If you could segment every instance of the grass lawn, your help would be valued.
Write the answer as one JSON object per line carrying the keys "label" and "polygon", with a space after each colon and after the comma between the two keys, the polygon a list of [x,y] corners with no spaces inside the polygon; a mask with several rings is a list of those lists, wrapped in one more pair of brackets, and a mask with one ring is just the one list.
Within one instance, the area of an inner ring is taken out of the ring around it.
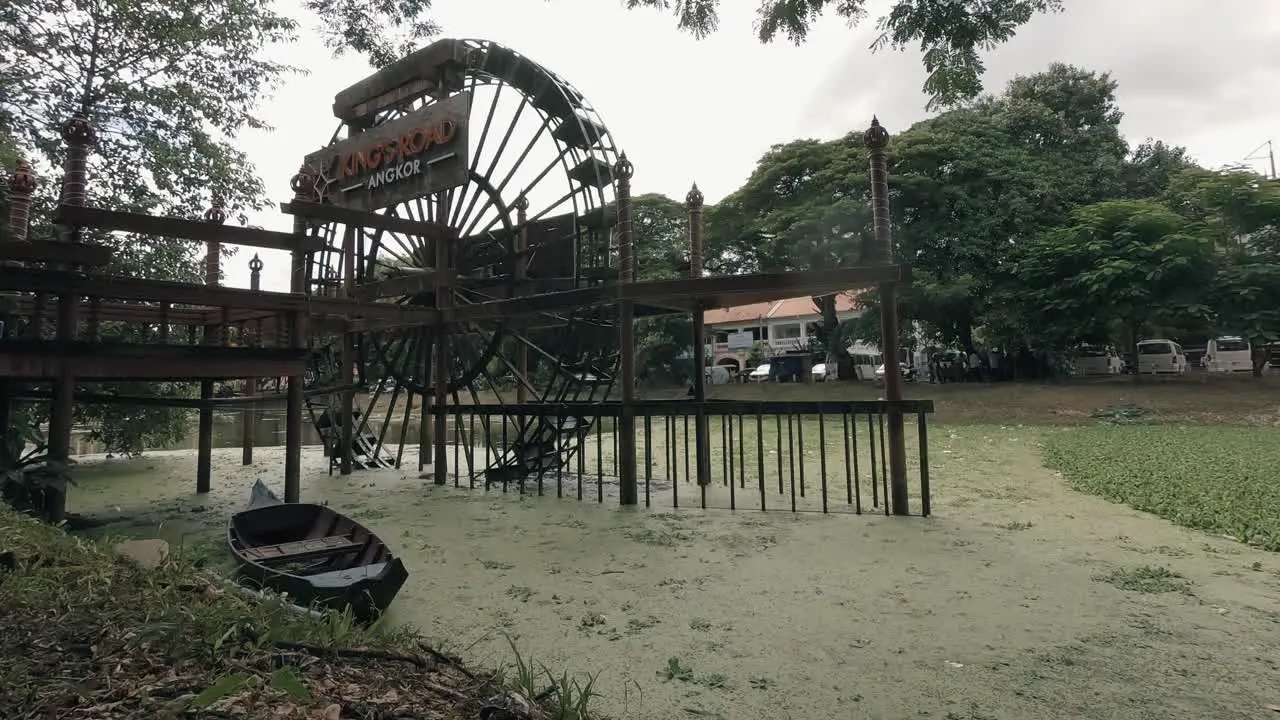
{"label": "grass lawn", "polygon": [[1256,427],[1144,425],[1100,426],[1052,433],[1046,440],[1046,459],[1072,486],[1191,527],[1228,535],[1270,550],[1280,550],[1280,484],[1275,476],[1280,465],[1280,429]]}
{"label": "grass lawn", "polygon": [[[1280,373],[1264,377],[1191,375],[1183,377],[1144,378],[1136,384],[1131,377],[1068,380],[1059,382],[979,383],[946,384],[906,383],[903,395],[909,399],[933,399],[936,411],[930,423],[964,425],[1029,425],[1072,426],[1096,424],[1095,414],[1103,409],[1132,404],[1144,408],[1146,420],[1165,423],[1248,425],[1280,425]],[[883,396],[883,390],[869,383],[838,382],[813,384],[722,385],[709,387],[710,397],[743,400],[872,400]]]}

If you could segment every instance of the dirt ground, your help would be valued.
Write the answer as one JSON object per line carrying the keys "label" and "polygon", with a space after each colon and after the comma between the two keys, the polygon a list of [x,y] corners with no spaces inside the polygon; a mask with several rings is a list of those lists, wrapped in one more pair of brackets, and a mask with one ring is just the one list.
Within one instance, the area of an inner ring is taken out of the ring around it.
{"label": "dirt ground", "polygon": [[[390,470],[328,477],[318,450],[304,454],[304,499],[328,502],[366,521],[401,549],[412,576],[393,608],[393,620],[419,625],[435,642],[482,664],[510,661],[511,647],[552,669],[594,674],[599,711],[626,718],[928,718],[956,720],[1275,718],[1280,699],[1280,557],[1075,492],[1042,466],[1037,443],[1055,428],[1020,427],[1017,416],[998,425],[939,425],[931,436],[935,515],[931,519],[723,511],[635,511],[574,501],[432,487],[414,472]],[[216,450],[213,495],[195,498],[191,452],[155,453],[137,459],[87,463],[72,494],[73,510],[129,517],[105,531],[184,541],[189,552],[213,553],[227,512],[243,503],[254,478],[280,485],[281,450],[259,449],[254,467],[241,467],[238,450]],[[970,389],[968,396],[934,387],[915,394],[939,398],[939,420],[978,417],[979,393],[1036,393],[1043,401],[1025,415],[1052,424],[1080,424],[1094,408],[1127,401],[1156,408],[1162,417],[1213,415],[1188,385],[1130,400],[1127,388],[1060,397],[1054,387]],[[1275,424],[1276,401],[1243,384],[1238,394],[1215,393],[1209,407],[1232,401],[1258,424]]]}

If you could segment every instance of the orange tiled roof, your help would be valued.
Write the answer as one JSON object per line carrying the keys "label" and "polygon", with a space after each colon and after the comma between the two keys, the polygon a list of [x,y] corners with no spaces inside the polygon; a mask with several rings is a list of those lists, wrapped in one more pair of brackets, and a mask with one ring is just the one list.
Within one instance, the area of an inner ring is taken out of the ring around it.
{"label": "orange tiled roof", "polygon": [[[715,325],[732,324],[768,320],[776,320],[817,315],[818,311],[813,302],[812,297],[805,296],[774,301],[750,304],[706,311],[703,316],[706,325]],[[857,301],[858,291],[846,291],[836,295],[836,312],[846,312],[861,309],[861,304]]]}

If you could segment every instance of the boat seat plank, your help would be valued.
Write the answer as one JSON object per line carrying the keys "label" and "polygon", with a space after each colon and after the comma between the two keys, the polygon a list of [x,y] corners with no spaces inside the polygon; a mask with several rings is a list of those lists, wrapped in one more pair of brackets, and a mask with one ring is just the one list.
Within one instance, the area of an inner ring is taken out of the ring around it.
{"label": "boat seat plank", "polygon": [[316,558],[340,553],[361,548],[363,545],[343,536],[330,536],[319,538],[244,549],[245,556],[257,561],[298,560]]}

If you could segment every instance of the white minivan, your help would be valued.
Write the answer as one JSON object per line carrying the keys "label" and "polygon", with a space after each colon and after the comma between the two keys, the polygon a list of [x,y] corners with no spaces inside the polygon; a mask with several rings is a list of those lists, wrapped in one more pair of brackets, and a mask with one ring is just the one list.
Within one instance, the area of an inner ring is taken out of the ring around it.
{"label": "white minivan", "polygon": [[1204,367],[1210,372],[1252,372],[1252,348],[1248,340],[1238,336],[1222,336],[1209,340],[1203,362]]}
{"label": "white minivan", "polygon": [[1186,357],[1181,346],[1172,340],[1156,338],[1139,341],[1137,345],[1138,372],[1145,374],[1185,374],[1187,367]]}
{"label": "white minivan", "polygon": [[1117,375],[1121,373],[1123,365],[1122,360],[1112,348],[1108,347],[1083,344],[1077,350],[1073,359],[1073,374],[1079,376],[1094,376]]}

